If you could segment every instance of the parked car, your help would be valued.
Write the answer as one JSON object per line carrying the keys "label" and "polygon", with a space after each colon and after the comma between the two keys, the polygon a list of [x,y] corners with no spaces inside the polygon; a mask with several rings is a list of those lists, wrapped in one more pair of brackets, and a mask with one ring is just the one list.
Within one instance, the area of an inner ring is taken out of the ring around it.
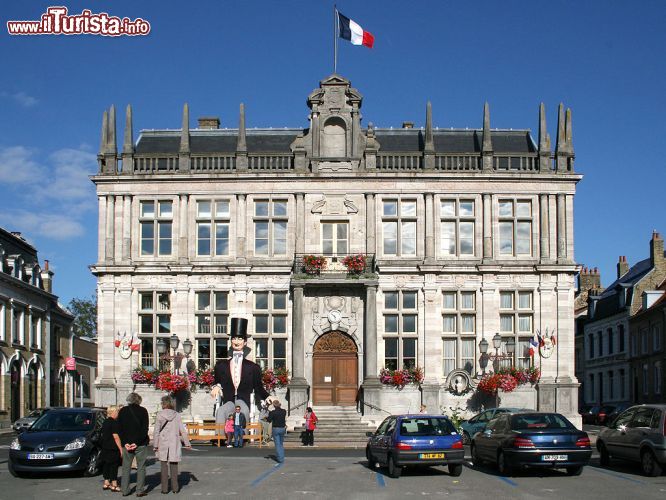
{"label": "parked car", "polygon": [[103,409],[83,408],[60,408],[47,411],[29,428],[23,432],[11,443],[8,464],[9,471],[14,475],[30,472],[82,471],[87,476],[96,475],[99,471],[100,438],[102,424],[106,417],[106,413]]}
{"label": "parked car", "polygon": [[18,433],[22,432],[28,428],[44,413],[50,409],[48,408],[39,408],[32,411],[26,416],[18,419],[12,424],[12,428]]}
{"label": "parked car", "polygon": [[551,413],[529,412],[531,413],[501,414],[490,422],[484,431],[475,435],[472,440],[471,449],[472,458],[475,465],[486,461],[497,465],[500,473],[508,476],[516,469],[522,467],[565,468],[569,475],[579,475],[589,462],[592,452],[587,433],[579,430],[561,414]]}
{"label": "parked car", "polygon": [[611,457],[632,461],[640,463],[643,473],[648,476],[659,476],[666,467],[666,405],[646,404],[632,407],[624,411],[613,421],[612,426],[602,429],[598,436],[596,445],[600,455],[600,463],[607,466]]}
{"label": "parked car", "polygon": [[450,475],[459,476],[462,472],[462,465],[464,458],[464,449],[461,436],[457,433],[454,426],[446,416],[438,415],[419,415],[400,415],[387,417],[380,425],[375,433],[369,433],[369,439],[366,448],[366,455],[370,467],[384,465],[388,467],[389,476],[395,478],[400,477],[403,467],[407,466],[420,467],[447,465]]}
{"label": "parked car", "polygon": [[476,433],[484,430],[488,422],[500,414],[505,413],[512,413],[526,411],[530,410],[515,408],[490,408],[461,423],[461,427],[463,431],[463,444],[471,444],[471,439]]}
{"label": "parked car", "polygon": [[605,425],[610,426],[617,417],[626,410],[632,406],[630,403],[620,403],[614,407],[614,408],[606,417]]}
{"label": "parked car", "polygon": [[608,422],[608,417],[615,409],[615,405],[608,405],[600,407],[599,411],[596,416],[595,423],[602,426]]}
{"label": "parked car", "polygon": [[592,406],[583,413],[581,413],[582,419],[582,424],[587,424],[596,425],[597,416],[601,408],[600,406]]}

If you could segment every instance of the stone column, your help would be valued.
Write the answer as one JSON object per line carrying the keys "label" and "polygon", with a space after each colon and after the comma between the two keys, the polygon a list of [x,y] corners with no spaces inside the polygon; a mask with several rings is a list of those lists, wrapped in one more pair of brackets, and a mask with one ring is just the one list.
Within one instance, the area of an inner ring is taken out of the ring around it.
{"label": "stone column", "polygon": [[246,240],[246,235],[247,231],[246,226],[247,211],[246,194],[237,194],[237,214],[236,218],[237,224],[237,238],[236,261],[240,263],[245,263],[247,255]]}
{"label": "stone column", "polygon": [[557,257],[558,263],[564,262],[566,259],[566,219],[565,194],[557,194],[556,199],[557,223]]}
{"label": "stone column", "polygon": [[131,203],[132,199],[131,195],[125,195],[123,198],[124,207],[123,208],[123,229],[122,252],[122,260],[128,263],[131,259],[131,226],[132,222],[131,209]]}
{"label": "stone column", "polygon": [[483,197],[483,260],[486,261],[492,260],[493,256],[492,239],[492,198],[490,194],[484,194]]}
{"label": "stone column", "polygon": [[300,254],[305,253],[305,212],[304,193],[296,193],[295,197],[296,205],[296,224],[295,247],[295,253]]}
{"label": "stone column", "polygon": [[[7,338],[6,323],[6,306],[4,301],[0,301],[0,340],[8,343],[9,345],[11,342],[11,338],[9,342]],[[0,378],[0,383],[3,383],[1,379]]]}
{"label": "stone column", "polygon": [[377,361],[377,285],[368,285],[366,288],[366,297],[364,325],[364,385],[369,382],[378,382],[377,375],[378,366]]}
{"label": "stone column", "polygon": [[32,314],[33,316],[32,306],[27,306],[27,310],[28,336],[27,340],[26,345],[29,348],[33,347],[33,345],[36,345],[35,337],[35,333],[33,327]]}
{"label": "stone column", "polygon": [[425,193],[424,197],[425,199],[425,261],[433,261],[435,257],[434,226],[435,228],[434,215],[434,193]]}
{"label": "stone column", "polygon": [[289,387],[289,410],[293,408],[296,414],[304,412],[304,403],[308,401],[309,393],[309,387],[304,372],[305,356],[304,333],[304,290],[303,286],[294,286],[293,291],[292,322],[292,378]]}
{"label": "stone column", "polygon": [[549,239],[549,222],[548,199],[548,195],[542,194],[540,198],[540,254],[542,262],[550,258]]}
{"label": "stone column", "polygon": [[366,199],[366,254],[376,254],[376,228],[375,197],[375,193],[368,193],[365,195]]}
{"label": "stone column", "polygon": [[115,259],[114,249],[115,223],[115,210],[114,195],[108,195],[106,205],[106,238],[105,245],[106,249],[105,256],[107,262],[111,262]]}
{"label": "stone column", "polygon": [[[189,195],[182,193],[179,196],[179,229],[178,252],[179,261],[182,263],[187,263],[189,259],[188,230],[188,209],[189,205],[188,201]],[[215,238],[213,234],[211,238]]]}
{"label": "stone column", "polygon": [[101,263],[105,261],[106,257],[106,244],[105,240],[106,236],[106,217],[107,213],[106,206],[106,196],[98,196],[98,262]]}

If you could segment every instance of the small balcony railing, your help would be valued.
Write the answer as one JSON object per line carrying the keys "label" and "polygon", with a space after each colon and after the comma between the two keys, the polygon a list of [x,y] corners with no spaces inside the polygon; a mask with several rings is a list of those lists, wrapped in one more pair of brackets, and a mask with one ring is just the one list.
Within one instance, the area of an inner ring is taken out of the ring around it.
{"label": "small balcony railing", "polygon": [[343,254],[295,254],[293,268],[293,274],[313,277],[324,275],[348,276],[353,278],[375,273],[375,254],[353,253],[345,253]]}

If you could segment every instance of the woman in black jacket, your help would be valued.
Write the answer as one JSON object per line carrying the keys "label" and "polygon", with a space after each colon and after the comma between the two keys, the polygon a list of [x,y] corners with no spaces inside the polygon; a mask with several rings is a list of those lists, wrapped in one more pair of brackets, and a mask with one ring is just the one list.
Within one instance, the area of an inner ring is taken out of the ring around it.
{"label": "woman in black jacket", "polygon": [[120,492],[117,481],[118,469],[120,462],[122,449],[119,434],[117,418],[119,409],[116,405],[107,407],[107,417],[102,426],[101,433],[101,449],[100,460],[102,463],[102,470],[104,479],[103,490],[110,490],[116,492]]}

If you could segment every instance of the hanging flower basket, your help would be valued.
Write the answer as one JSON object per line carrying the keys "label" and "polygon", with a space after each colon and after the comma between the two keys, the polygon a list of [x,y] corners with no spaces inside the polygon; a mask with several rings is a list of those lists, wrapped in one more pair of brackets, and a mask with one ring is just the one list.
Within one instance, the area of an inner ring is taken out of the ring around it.
{"label": "hanging flower basket", "polygon": [[189,386],[189,380],[187,375],[178,375],[167,372],[163,372],[158,375],[155,385],[156,389],[171,393],[175,393],[187,389]]}
{"label": "hanging flower basket", "polygon": [[529,383],[534,385],[540,378],[540,370],[535,367],[524,369],[518,369],[514,368],[508,369],[503,369],[491,374],[487,374],[482,377],[476,389],[490,395],[496,395],[499,389],[506,393],[511,392],[519,386]]}
{"label": "hanging flower basket", "polygon": [[269,392],[273,392],[277,388],[283,388],[288,386],[289,382],[289,370],[282,368],[274,369],[266,369],[262,371],[262,383],[265,389]]}
{"label": "hanging flower basket", "polygon": [[321,271],[326,269],[327,263],[326,258],[323,256],[307,255],[303,257],[303,270],[306,274],[311,275],[319,275]]}
{"label": "hanging flower basket", "polygon": [[359,274],[363,272],[366,268],[366,264],[367,260],[366,255],[362,254],[358,254],[354,255],[348,255],[342,260],[342,264],[346,267],[348,272],[351,274]]}
{"label": "hanging flower basket", "polygon": [[418,367],[399,370],[390,370],[384,367],[379,374],[379,379],[382,384],[402,388],[408,384],[412,384],[420,386],[424,377],[423,369]]}
{"label": "hanging flower basket", "polygon": [[151,369],[147,369],[142,367],[138,367],[132,371],[131,378],[134,384],[145,384],[150,385],[155,383],[160,373],[158,370]]}

